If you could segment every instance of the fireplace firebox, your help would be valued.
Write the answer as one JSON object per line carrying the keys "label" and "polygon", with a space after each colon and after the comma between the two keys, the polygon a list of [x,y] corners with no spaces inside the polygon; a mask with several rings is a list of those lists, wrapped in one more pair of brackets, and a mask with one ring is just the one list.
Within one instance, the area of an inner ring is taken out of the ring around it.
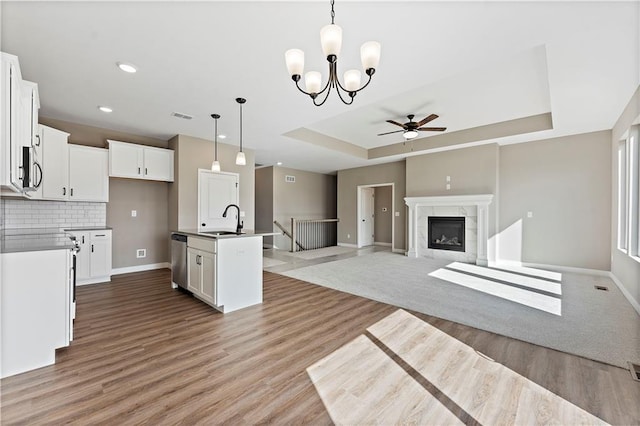
{"label": "fireplace firebox", "polygon": [[465,217],[448,217],[430,216],[428,219],[428,248],[435,249],[458,251],[465,252]]}

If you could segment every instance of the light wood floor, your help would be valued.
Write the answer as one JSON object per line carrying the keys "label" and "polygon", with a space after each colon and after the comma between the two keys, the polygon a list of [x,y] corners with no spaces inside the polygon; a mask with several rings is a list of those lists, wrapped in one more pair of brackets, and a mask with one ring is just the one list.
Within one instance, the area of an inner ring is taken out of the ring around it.
{"label": "light wood floor", "polygon": [[[263,304],[223,315],[191,297],[170,289],[168,269],[116,276],[111,283],[80,287],[78,291],[78,311],[75,325],[76,339],[69,348],[59,351],[56,365],[4,379],[1,383],[1,424],[88,424],[263,423],[300,423],[331,424],[332,420],[306,369],[355,340],[371,334],[367,329],[397,311],[395,307],[265,272]],[[561,398],[612,424],[640,424],[640,383],[632,380],[628,371],[424,315],[413,314],[418,318],[496,361]],[[442,390],[422,386],[429,392],[432,406],[445,405],[447,410],[439,409],[440,419],[452,419],[451,423],[477,424],[476,418],[453,404]],[[412,373],[417,382],[421,373],[417,370]],[[367,410],[384,409],[385,403]]]}

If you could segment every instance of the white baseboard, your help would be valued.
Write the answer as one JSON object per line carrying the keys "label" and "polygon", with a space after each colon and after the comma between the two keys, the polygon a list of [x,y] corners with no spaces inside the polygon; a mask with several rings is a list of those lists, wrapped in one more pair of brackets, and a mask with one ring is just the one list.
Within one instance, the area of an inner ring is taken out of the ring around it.
{"label": "white baseboard", "polygon": [[343,247],[353,248],[357,248],[359,247],[355,244],[342,243],[338,243],[337,245]]}
{"label": "white baseboard", "polygon": [[632,296],[624,286],[612,272],[609,272],[609,276],[612,281],[613,281],[636,311],[640,316],[640,303],[633,298]]}
{"label": "white baseboard", "polygon": [[393,248],[392,251],[394,253],[399,253],[405,255],[407,254],[406,250],[402,249]]}
{"label": "white baseboard", "polygon": [[273,245],[274,244],[269,244],[263,243],[263,249],[276,249],[278,248]]}
{"label": "white baseboard", "polygon": [[499,267],[501,264],[506,265],[520,267],[525,267],[542,269],[557,272],[562,272],[583,274],[609,277],[610,272],[609,271],[593,269],[583,268],[564,266],[544,264],[533,263],[505,260],[500,260],[498,261],[493,261],[489,262],[489,266],[494,267]]}
{"label": "white baseboard", "polygon": [[88,278],[90,279],[77,280],[76,285],[79,286],[89,285],[94,284],[110,282],[111,281],[111,277],[109,276],[105,276],[107,277]]}
{"label": "white baseboard", "polygon": [[391,243],[383,242],[374,242],[374,245],[381,246],[391,247],[392,245]]}
{"label": "white baseboard", "polygon": [[170,269],[170,263],[166,262],[161,262],[163,263],[148,264],[129,267],[116,268],[112,269],[112,275],[117,275],[135,272],[138,272],[158,269],[162,269],[166,268]]}

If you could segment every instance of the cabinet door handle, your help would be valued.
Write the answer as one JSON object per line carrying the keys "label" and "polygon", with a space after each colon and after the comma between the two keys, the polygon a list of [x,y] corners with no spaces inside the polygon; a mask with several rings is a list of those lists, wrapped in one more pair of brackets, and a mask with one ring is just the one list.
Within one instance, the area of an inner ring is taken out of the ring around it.
{"label": "cabinet door handle", "polygon": [[63,195],[66,195],[66,187],[63,187]]}
{"label": "cabinet door handle", "polygon": [[70,191],[70,195],[73,196],[73,188],[71,188]]}
{"label": "cabinet door handle", "polygon": [[138,174],[141,174],[141,169],[142,168],[138,167]]}
{"label": "cabinet door handle", "polygon": [[106,235],[104,234],[97,234],[94,236],[99,237],[103,237]]}
{"label": "cabinet door handle", "polygon": [[91,248],[91,252],[94,252],[94,246],[92,243]]}
{"label": "cabinet door handle", "polygon": [[145,169],[145,175],[149,174],[148,173],[146,166]]}
{"label": "cabinet door handle", "polygon": [[86,243],[85,242],[85,237],[83,234],[82,239],[82,244]]}
{"label": "cabinet door handle", "polygon": [[40,146],[41,144],[40,135],[35,135],[35,136],[37,140],[36,146]]}

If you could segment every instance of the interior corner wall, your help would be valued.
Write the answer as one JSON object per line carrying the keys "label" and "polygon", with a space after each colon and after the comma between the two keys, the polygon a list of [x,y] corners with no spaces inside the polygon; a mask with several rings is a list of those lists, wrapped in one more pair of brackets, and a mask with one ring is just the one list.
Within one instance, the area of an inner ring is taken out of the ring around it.
{"label": "interior corner wall", "polygon": [[[131,179],[109,178],[109,201],[106,205],[106,225],[112,228],[112,265],[113,269],[149,264],[170,262],[169,245],[169,220],[168,216],[169,184],[164,182]],[[74,144],[106,148],[108,139],[166,148],[169,146],[167,141],[90,126],[42,117],[39,117],[39,123],[70,133],[69,142]],[[136,258],[136,248],[147,248],[147,258]],[[137,218],[131,218],[131,210],[137,210]]]}
{"label": "interior corner wall", "polygon": [[640,120],[640,87],[639,85],[626,107],[614,126],[611,135],[610,147],[611,169],[611,190],[612,194],[610,210],[611,214],[611,239],[610,243],[611,253],[611,271],[620,285],[626,297],[630,299],[636,310],[640,313],[640,262],[639,262],[617,248],[617,236],[618,222],[617,207],[618,203],[617,184],[618,167],[617,162],[617,154],[618,144],[632,125]]}
{"label": "interior corner wall", "polygon": [[[277,221],[289,231],[291,227],[291,218],[302,219],[327,219],[336,218],[336,176],[281,167],[273,167],[273,220]],[[288,237],[281,235],[276,235],[273,239],[274,246],[280,249],[289,249],[291,242]],[[295,177],[295,182],[288,182],[284,179],[287,175]]]}
{"label": "interior corner wall", "polygon": [[[257,230],[270,231],[274,229],[273,219],[274,209],[273,170],[273,167],[263,167],[255,170],[255,221]],[[273,247],[273,236],[268,237],[263,237],[263,245],[266,247]]]}
{"label": "interior corner wall", "polygon": [[[171,194],[170,198],[172,203],[169,207],[172,211],[177,208],[177,225],[176,229],[196,229],[198,214],[198,169],[205,169],[210,170],[214,157],[214,141],[183,135],[179,135],[171,141],[171,145],[177,146],[178,156],[174,178],[174,182],[176,194]],[[244,229],[255,230],[255,154],[253,150],[243,149],[246,156],[246,166],[239,166],[235,164],[235,158],[237,151],[237,147],[230,145],[218,143],[218,158],[223,172],[239,173],[239,208],[245,213],[244,222]]]}
{"label": "interior corner wall", "polygon": [[[356,245],[358,224],[357,219],[357,200],[358,186],[390,183],[394,184],[393,216],[395,233],[392,247],[397,250],[406,250],[406,206],[404,200],[406,188],[406,171],[405,160],[395,162],[349,169],[338,171],[337,178],[337,217],[341,220],[338,224],[338,244]],[[397,211],[398,216],[394,215]]]}
{"label": "interior corner wall", "polygon": [[532,264],[555,265],[608,271],[610,267],[611,176],[610,131],[601,131],[500,147],[499,189],[500,193],[499,216],[499,259]]}
{"label": "interior corner wall", "polygon": [[[497,217],[499,200],[497,176],[499,157],[497,143],[478,146],[410,157],[406,161],[406,167],[407,197],[426,196],[440,196],[482,194],[493,194],[494,198],[489,207],[489,232],[490,242],[488,250],[488,261],[495,261],[496,257],[495,236],[497,227],[496,220],[491,219]],[[446,187],[449,182],[450,190]],[[447,175],[450,179],[447,183]]]}
{"label": "interior corner wall", "polygon": [[388,186],[374,187],[374,239],[375,243],[381,243],[391,245],[392,241],[392,196],[392,188],[389,184]]}

